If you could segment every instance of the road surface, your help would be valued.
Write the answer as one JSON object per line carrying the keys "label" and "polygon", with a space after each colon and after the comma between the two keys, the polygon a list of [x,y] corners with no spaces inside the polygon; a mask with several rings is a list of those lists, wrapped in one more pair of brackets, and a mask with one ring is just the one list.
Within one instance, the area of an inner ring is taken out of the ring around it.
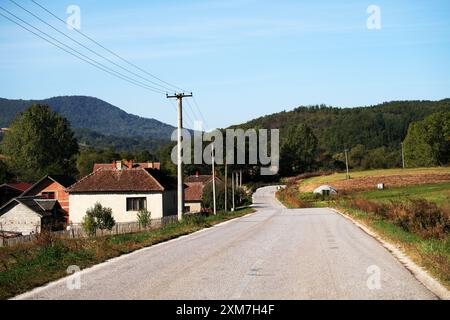
{"label": "road surface", "polygon": [[196,233],[127,255],[84,271],[80,275],[80,289],[68,289],[66,278],[46,287],[35,290],[19,297],[25,299],[435,299],[436,297],[420,283],[379,243],[345,218],[328,209],[286,209],[274,199],[275,186],[258,189],[254,196],[254,204],[257,212]]}

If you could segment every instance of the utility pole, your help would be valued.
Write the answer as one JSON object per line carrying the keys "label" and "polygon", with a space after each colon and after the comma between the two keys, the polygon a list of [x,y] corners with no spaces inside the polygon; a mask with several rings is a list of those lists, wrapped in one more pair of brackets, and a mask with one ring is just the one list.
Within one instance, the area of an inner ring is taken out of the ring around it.
{"label": "utility pole", "polygon": [[181,221],[183,217],[184,207],[183,173],[182,152],[182,147],[181,143],[182,139],[183,119],[182,112],[182,99],[186,97],[193,97],[192,93],[188,94],[182,93],[176,93],[172,95],[165,94],[168,99],[172,98],[176,98],[178,101],[178,120],[177,143],[177,173],[178,177],[177,190],[177,198],[178,196],[177,209],[178,221]]}
{"label": "utility pole", "polygon": [[225,169],[224,167],[225,173],[224,172],[225,177],[224,186],[225,192],[224,196],[225,200],[224,206],[225,214],[228,210],[228,206],[227,202],[228,198],[227,191],[227,168],[226,155],[225,158]]}
{"label": "utility pole", "polygon": [[235,189],[235,174],[236,173],[232,172],[232,200],[232,210],[234,213],[235,209],[235,195],[234,197]]}
{"label": "utility pole", "polygon": [[215,174],[215,157],[214,144],[212,144],[212,165],[213,187],[213,211],[215,216],[217,214],[216,209],[216,191]]}
{"label": "utility pole", "polygon": [[402,159],[402,166],[404,170],[405,168],[405,164],[404,149],[404,145],[402,141],[401,145]]}
{"label": "utility pole", "polygon": [[348,160],[348,151],[349,150],[345,149],[345,153],[346,165],[346,179],[350,179],[349,171]]}

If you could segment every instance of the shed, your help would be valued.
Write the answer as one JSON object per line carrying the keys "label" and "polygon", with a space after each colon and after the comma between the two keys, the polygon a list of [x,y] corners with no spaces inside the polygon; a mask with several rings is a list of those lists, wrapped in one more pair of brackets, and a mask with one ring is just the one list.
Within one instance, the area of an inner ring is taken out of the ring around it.
{"label": "shed", "polygon": [[313,192],[317,194],[327,194],[325,193],[332,194],[336,194],[337,192],[337,190],[331,186],[329,185],[322,185],[318,187],[313,191]]}

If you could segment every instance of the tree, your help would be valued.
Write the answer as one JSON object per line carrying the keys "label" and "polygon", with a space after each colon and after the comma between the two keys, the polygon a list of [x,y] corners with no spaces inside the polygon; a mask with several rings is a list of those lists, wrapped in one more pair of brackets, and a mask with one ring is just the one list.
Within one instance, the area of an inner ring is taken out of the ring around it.
{"label": "tree", "polygon": [[432,166],[449,164],[450,158],[450,112],[440,112],[431,115],[421,121],[415,122],[411,124],[408,130],[408,133],[404,141],[405,157],[407,166]]}
{"label": "tree", "polygon": [[306,124],[301,124],[296,126],[289,128],[284,132],[280,154],[280,173],[283,175],[288,175],[301,173],[313,169],[317,153],[318,141],[310,128]]}
{"label": "tree", "polygon": [[84,231],[90,235],[95,235],[97,229],[104,230],[110,230],[114,227],[116,223],[112,213],[112,208],[103,207],[100,203],[96,202],[94,207],[87,210],[85,216],[83,217],[82,224]]}
{"label": "tree", "polygon": [[[225,190],[223,182],[216,182],[216,205],[217,211],[223,211],[225,207]],[[212,182],[206,185],[203,190],[202,198],[203,202],[203,208],[213,209],[213,193]],[[238,206],[242,205],[246,202],[247,198],[246,194],[242,188],[235,188],[235,205]],[[232,189],[229,183],[227,193],[227,197],[228,209],[232,208]]]}
{"label": "tree", "polygon": [[18,180],[33,182],[48,174],[62,174],[74,176],[76,172],[75,161],[75,156],[78,152],[78,145],[70,126],[68,120],[54,112],[48,106],[36,104],[32,106],[24,112],[19,114],[13,122],[9,131],[5,133],[3,149],[6,157],[6,163]]}
{"label": "tree", "polygon": [[7,182],[11,179],[11,175],[6,164],[1,160],[0,161],[0,184],[2,184]]}
{"label": "tree", "polygon": [[365,146],[361,144],[358,144],[350,150],[348,157],[349,157],[349,162],[350,166],[355,168],[359,168],[361,167],[361,163],[364,158],[366,153]]}

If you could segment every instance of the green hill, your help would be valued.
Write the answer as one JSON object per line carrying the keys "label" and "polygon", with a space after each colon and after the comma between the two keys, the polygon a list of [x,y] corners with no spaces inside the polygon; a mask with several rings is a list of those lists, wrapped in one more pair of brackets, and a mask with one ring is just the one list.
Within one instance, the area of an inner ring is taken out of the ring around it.
{"label": "green hill", "polygon": [[73,129],[88,129],[103,135],[122,137],[137,137],[141,136],[154,140],[169,140],[174,127],[154,119],[143,118],[126,112],[117,107],[97,98],[82,96],[64,96],[41,100],[12,100],[0,98],[0,127],[8,127],[14,119],[18,113],[23,111],[34,103],[46,104],[69,120]]}
{"label": "green hill", "polygon": [[450,98],[439,101],[394,101],[366,107],[348,108],[339,108],[322,105],[312,106],[302,106],[290,111],[285,111],[261,117],[233,127],[250,128],[280,128],[282,136],[285,129],[301,123],[307,124],[313,131],[319,142],[319,146],[322,151],[340,152],[345,148],[351,148],[359,144],[363,145],[368,149],[398,147],[405,137],[410,123],[423,119],[430,114],[442,111],[450,111]]}

